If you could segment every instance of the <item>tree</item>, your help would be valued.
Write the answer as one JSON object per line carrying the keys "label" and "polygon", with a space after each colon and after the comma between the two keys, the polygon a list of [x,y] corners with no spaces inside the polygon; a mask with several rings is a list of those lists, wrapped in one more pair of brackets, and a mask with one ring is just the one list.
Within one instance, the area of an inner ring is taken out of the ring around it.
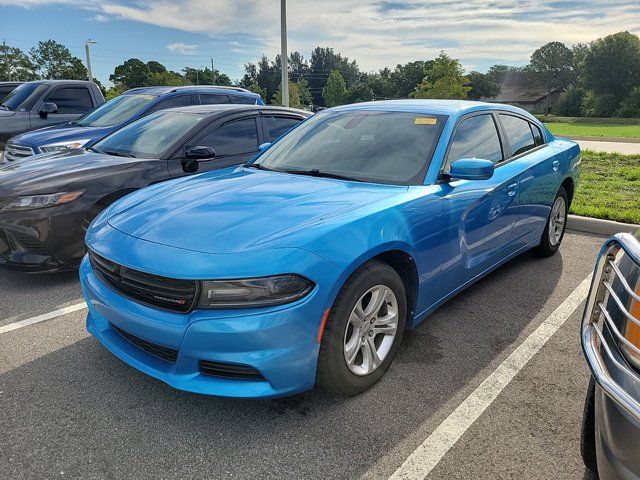
{"label": "tree", "polygon": [[[299,87],[297,83],[293,82],[289,82],[289,106],[293,108],[301,108],[304,106],[301,103],[299,92]],[[282,85],[280,82],[278,89],[274,95],[272,100],[272,104],[277,105],[282,105]]]}
{"label": "tree", "polygon": [[398,64],[390,75],[390,79],[392,90],[391,98],[408,98],[413,90],[423,81],[428,69],[433,67],[434,60],[424,61],[420,60],[406,63],[405,65]]}
{"label": "tree", "polygon": [[107,101],[118,96],[128,89],[124,86],[122,85],[114,85],[113,87],[109,88],[104,96]]}
{"label": "tree", "polygon": [[181,86],[185,85],[185,79],[179,74],[175,72],[170,71],[164,70],[166,71],[154,72],[150,73],[148,77],[148,85],[159,86]]}
{"label": "tree", "polygon": [[300,100],[301,108],[305,108],[308,106],[313,104],[313,96],[311,93],[309,86],[309,82],[303,78],[297,82],[298,91]]}
{"label": "tree", "polygon": [[146,63],[148,69],[150,74],[159,74],[167,72],[167,68],[162,64],[156,61],[153,60]]}
{"label": "tree", "polygon": [[576,117],[582,115],[582,106],[585,93],[583,88],[571,86],[562,94],[559,101],[553,110],[555,114],[563,116],[571,116]]}
{"label": "tree", "polygon": [[487,74],[483,74],[477,71],[473,71],[468,74],[470,90],[467,97],[473,100],[478,100],[481,98],[491,98],[499,95],[501,88],[500,83],[495,81]]}
{"label": "tree", "polygon": [[32,63],[27,55],[19,48],[0,44],[0,81],[29,81],[37,79],[36,66]]}
{"label": "tree", "polygon": [[256,83],[252,83],[248,85],[239,85],[245,88],[254,93],[256,93],[260,95],[262,99],[266,102],[267,98],[266,95],[266,90],[261,87]]}
{"label": "tree", "polygon": [[347,103],[357,103],[371,101],[374,99],[374,95],[373,91],[369,86],[364,83],[359,83],[351,86],[348,91]]}
{"label": "tree", "polygon": [[150,71],[148,66],[142,61],[136,58],[132,58],[127,60],[122,64],[118,66],[114,69],[114,73],[110,75],[109,80],[117,85],[123,85],[128,89],[137,87],[148,86]]}
{"label": "tree", "polygon": [[463,70],[458,60],[451,58],[442,51],[434,62],[432,67],[427,69],[425,77],[410,95],[415,98],[465,99],[472,88],[468,86],[469,82],[469,78],[463,75]]}
{"label": "tree", "polygon": [[348,94],[346,83],[341,73],[337,70],[333,70],[329,75],[326,85],[322,90],[322,95],[324,102],[327,107],[332,107],[346,103]]}
{"label": "tree", "polygon": [[617,116],[624,117],[634,118],[640,117],[640,86],[639,86],[632,89],[628,96],[622,101],[619,108],[616,113]]}
{"label": "tree", "polygon": [[617,108],[621,101],[627,97],[633,88],[640,85],[640,37],[625,31],[621,32],[598,39],[591,43],[591,47],[584,59],[584,73],[586,86],[594,91],[596,96],[611,95],[615,104],[613,108]]}
{"label": "tree", "polygon": [[500,84],[503,82],[505,76],[513,72],[521,72],[523,68],[510,66],[502,64],[496,64],[491,66],[486,74],[489,79],[494,82]]}
{"label": "tree", "polygon": [[530,59],[528,70],[533,73],[538,83],[546,88],[548,93],[556,89],[566,89],[572,81],[574,73],[573,66],[574,66],[573,51],[560,42],[549,42],[533,52]]}
{"label": "tree", "polygon": [[61,44],[53,40],[39,41],[38,45],[30,50],[30,55],[32,63],[37,66],[40,76],[47,79],[87,79],[87,72],[86,68],[80,59],[72,55],[68,48]]}
{"label": "tree", "polygon": [[324,98],[323,89],[328,82],[330,74],[335,70],[339,72],[347,87],[360,81],[360,72],[356,61],[350,61],[347,57],[343,57],[340,53],[336,53],[333,48],[327,47],[316,47],[312,52],[310,59],[308,81],[309,79],[310,89],[314,97],[314,104],[323,105]]}
{"label": "tree", "polygon": [[374,99],[389,99],[397,97],[395,92],[394,85],[391,79],[391,70],[386,67],[375,73],[362,74],[361,84],[362,82],[371,89]]}
{"label": "tree", "polygon": [[231,79],[225,74],[216,69],[212,70],[207,67],[200,69],[188,67],[183,69],[184,74],[184,78],[189,84],[198,85],[210,85],[231,86],[232,84]]}

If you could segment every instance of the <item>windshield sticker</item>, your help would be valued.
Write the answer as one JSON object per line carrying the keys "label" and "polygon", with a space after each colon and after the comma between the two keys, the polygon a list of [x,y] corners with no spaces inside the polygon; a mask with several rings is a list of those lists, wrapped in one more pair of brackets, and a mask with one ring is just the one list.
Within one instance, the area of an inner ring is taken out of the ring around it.
{"label": "windshield sticker", "polygon": [[437,123],[437,118],[423,117],[418,117],[416,118],[415,119],[415,125],[436,125]]}

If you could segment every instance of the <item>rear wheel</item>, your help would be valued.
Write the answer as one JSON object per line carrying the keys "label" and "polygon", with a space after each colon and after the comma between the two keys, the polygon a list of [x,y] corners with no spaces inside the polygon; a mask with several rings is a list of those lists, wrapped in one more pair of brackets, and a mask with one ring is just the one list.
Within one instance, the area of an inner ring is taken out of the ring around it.
{"label": "rear wheel", "polygon": [[317,383],[321,386],[346,395],[356,395],[365,391],[375,384],[383,376],[393,359],[400,345],[406,321],[406,295],[402,280],[392,268],[382,262],[371,261],[354,272],[342,288],[331,310],[322,340],[318,365]]}
{"label": "rear wheel", "polygon": [[537,253],[542,257],[548,257],[553,255],[559,248],[565,234],[569,203],[568,196],[564,188],[560,187],[553,202],[550,214],[540,242],[537,248]]}

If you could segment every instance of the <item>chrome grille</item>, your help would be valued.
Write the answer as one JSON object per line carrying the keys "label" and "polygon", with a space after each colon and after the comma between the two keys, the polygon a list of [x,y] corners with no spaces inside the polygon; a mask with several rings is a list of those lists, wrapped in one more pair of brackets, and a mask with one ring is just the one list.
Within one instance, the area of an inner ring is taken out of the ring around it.
{"label": "chrome grille", "polygon": [[582,329],[582,343],[584,351],[595,378],[606,393],[628,411],[640,419],[640,388],[628,389],[629,385],[640,385],[640,241],[629,234],[617,234],[606,242],[599,255],[583,318]]}
{"label": "chrome grille", "polygon": [[34,152],[32,148],[25,146],[18,145],[10,142],[6,146],[4,154],[4,161],[10,162],[24,158],[29,157],[34,155]]}

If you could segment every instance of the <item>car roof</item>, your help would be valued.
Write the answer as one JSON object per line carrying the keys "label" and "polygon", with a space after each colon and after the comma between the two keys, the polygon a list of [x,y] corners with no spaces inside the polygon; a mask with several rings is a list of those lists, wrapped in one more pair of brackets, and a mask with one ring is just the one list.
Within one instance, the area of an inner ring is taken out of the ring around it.
{"label": "car roof", "polygon": [[94,83],[87,80],[34,80],[36,81],[24,82],[25,83],[34,83],[54,85],[57,84],[80,84],[85,85],[89,83]]}
{"label": "car roof", "polygon": [[259,98],[259,95],[241,87],[223,86],[214,86],[208,85],[206,86],[182,86],[178,87],[174,86],[160,86],[140,87],[127,90],[122,94],[150,94],[158,96],[176,92],[193,93],[209,93],[213,92],[224,93],[229,93],[237,95],[248,96]]}
{"label": "car roof", "polygon": [[0,81],[0,85],[19,85],[25,82],[15,81]]}
{"label": "car roof", "polygon": [[505,110],[520,114],[535,119],[532,115],[520,108],[505,104],[462,100],[418,99],[405,99],[403,100],[394,100],[367,102],[345,105],[325,110],[323,112],[338,111],[369,110],[378,110],[437,115],[444,115],[456,117],[479,110]]}
{"label": "car roof", "polygon": [[246,105],[238,104],[215,104],[213,105],[196,105],[172,108],[166,110],[162,110],[163,112],[174,111],[207,115],[226,114],[245,111],[256,110],[264,112],[283,113],[294,113],[309,117],[312,113],[308,111],[304,110],[279,106]]}

